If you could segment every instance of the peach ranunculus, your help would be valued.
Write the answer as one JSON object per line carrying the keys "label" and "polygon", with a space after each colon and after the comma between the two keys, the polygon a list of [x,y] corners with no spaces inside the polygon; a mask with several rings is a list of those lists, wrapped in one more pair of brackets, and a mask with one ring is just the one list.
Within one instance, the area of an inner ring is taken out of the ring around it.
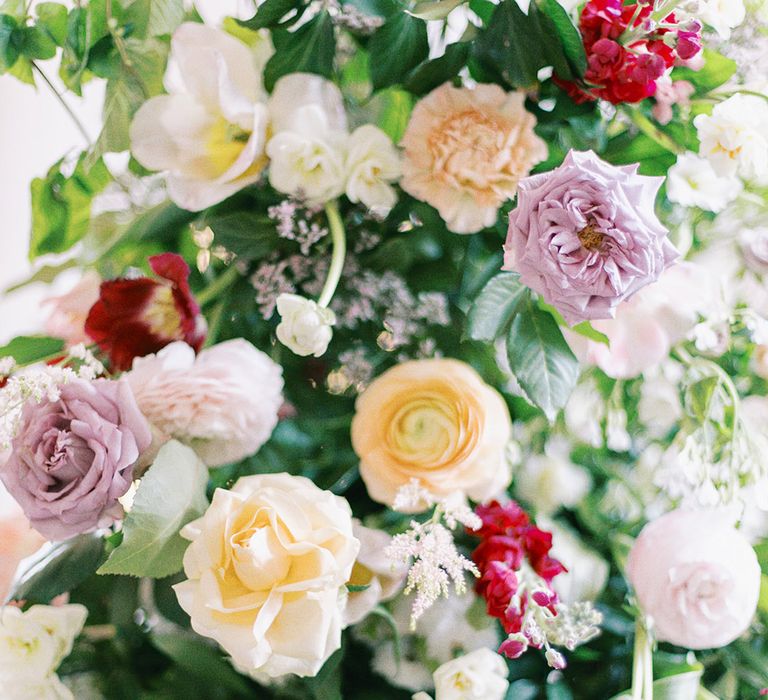
{"label": "peach ranunculus", "polygon": [[435,207],[451,231],[458,233],[474,233],[495,223],[499,206],[516,195],[519,180],[527,176],[533,166],[547,158],[547,145],[534,133],[535,117],[524,109],[525,94],[521,92],[506,92],[496,85],[478,85],[475,89],[453,87],[449,82],[431,92],[416,105],[401,144],[405,150],[401,187],[411,195]]}
{"label": "peach ranunculus", "polygon": [[4,488],[0,485],[0,602],[4,601],[9,593],[18,567],[21,561],[35,553],[45,542],[44,538],[31,527],[21,508]]}
{"label": "peach ranunculus", "polygon": [[472,367],[460,361],[449,359],[431,359],[405,362],[389,370],[375,380],[357,400],[355,416],[352,423],[352,444],[360,459],[360,472],[369,494],[376,501],[392,506],[399,489],[415,480],[425,489],[440,499],[458,491],[480,502],[497,494],[510,483],[510,472],[505,453],[511,434],[511,420],[506,404],[498,392],[486,384]]}
{"label": "peach ranunculus", "polygon": [[102,280],[97,272],[89,270],[82,277],[67,293],[57,296],[47,298],[42,304],[50,307],[50,313],[45,322],[45,331],[51,336],[65,340],[70,345],[75,345],[79,343],[90,343],[91,341],[85,330],[85,323],[91,308],[99,299],[100,284]]}
{"label": "peach ranunculus", "polygon": [[241,477],[231,490],[217,489],[205,516],[185,526],[181,535],[191,541],[184,558],[184,569],[188,580],[174,586],[181,607],[190,615],[193,629],[199,634],[215,639],[231,657],[237,669],[258,678],[292,675],[315,676],[329,656],[340,647],[346,589],[360,544],[353,534],[351,510],[346,500],[321,489],[308,479],[284,473]]}

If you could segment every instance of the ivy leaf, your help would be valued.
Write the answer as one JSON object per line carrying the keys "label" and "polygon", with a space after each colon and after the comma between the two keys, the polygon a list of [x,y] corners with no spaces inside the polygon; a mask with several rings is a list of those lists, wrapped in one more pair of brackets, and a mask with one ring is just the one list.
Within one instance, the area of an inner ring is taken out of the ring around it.
{"label": "ivy leaf", "polygon": [[487,342],[492,342],[504,333],[519,307],[529,294],[529,289],[520,283],[518,274],[507,272],[502,272],[491,279],[478,295],[469,311],[467,319],[466,338]]}
{"label": "ivy leaf", "polygon": [[42,336],[19,336],[10,341],[7,345],[0,347],[0,357],[13,357],[16,362],[20,365],[26,365],[42,360],[58,353],[63,352],[65,344],[61,339]]}
{"label": "ivy leaf", "polygon": [[15,34],[18,26],[16,20],[9,15],[0,15],[0,74],[4,73],[11,69],[16,62],[19,56],[19,50],[15,38]]}
{"label": "ivy leaf", "polygon": [[371,80],[374,90],[401,83],[410,71],[427,59],[429,52],[426,24],[425,22],[404,12],[401,12],[392,16],[371,38],[369,42]]}
{"label": "ivy leaf", "polygon": [[417,95],[424,95],[445,82],[454,78],[466,64],[470,50],[470,42],[460,42],[448,45],[443,56],[422,63],[412,70],[405,79],[403,86],[410,92]]}
{"label": "ivy leaf", "polygon": [[275,52],[266,65],[264,73],[265,86],[270,92],[279,78],[292,72],[307,72],[317,74],[330,79],[333,73],[336,45],[333,23],[328,12],[324,11],[294,32],[283,29],[273,30],[272,35]]}
{"label": "ivy leaf", "polygon": [[102,538],[92,534],[85,534],[56,544],[39,558],[33,561],[29,567],[22,574],[10,596],[11,600],[23,600],[29,603],[47,604],[58,595],[73,590],[93,574],[104,559],[105,544]]}
{"label": "ivy leaf", "polygon": [[42,28],[48,33],[58,46],[63,46],[67,38],[67,21],[68,15],[67,8],[59,3],[51,2],[46,2],[38,4],[35,9],[37,20],[37,26]]}
{"label": "ivy leaf", "polygon": [[96,573],[126,575],[141,577],[163,578],[179,571],[182,566],[182,559],[188,543],[178,534],[183,526],[203,514],[207,507],[206,489],[208,478],[207,469],[192,449],[176,441],[171,441],[161,448],[153,464],[140,481],[131,510],[126,516],[123,529],[124,535],[123,541]]}
{"label": "ivy leaf", "polygon": [[134,0],[126,4],[126,11],[123,23],[128,24],[133,24],[132,36],[138,38],[146,38],[170,35],[183,22],[185,15],[184,4],[182,0]]}
{"label": "ivy leaf", "polygon": [[550,421],[554,421],[559,410],[564,407],[577,381],[579,373],[579,363],[565,340],[555,319],[548,313],[539,308],[529,297],[521,306],[513,320],[507,338],[507,353],[511,371],[531,402],[542,410]]}

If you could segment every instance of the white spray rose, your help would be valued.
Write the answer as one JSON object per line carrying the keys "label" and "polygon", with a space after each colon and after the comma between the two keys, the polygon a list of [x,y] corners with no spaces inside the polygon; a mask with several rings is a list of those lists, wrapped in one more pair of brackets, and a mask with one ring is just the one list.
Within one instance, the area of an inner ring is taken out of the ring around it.
{"label": "white spray rose", "polygon": [[278,340],[298,355],[320,357],[325,353],[333,335],[332,327],[335,323],[335,315],[330,309],[319,306],[316,302],[294,294],[282,294],[277,298],[276,305],[281,321],[276,330]]}
{"label": "white spray rose", "polygon": [[221,201],[257,180],[266,163],[264,151],[268,118],[265,93],[261,81],[261,62],[264,57],[224,31],[201,24],[188,22],[183,24],[174,32],[165,84],[168,94],[151,98],[137,112],[130,129],[131,152],[145,168],[168,172],[167,182],[170,198],[182,208],[197,211]]}
{"label": "white spray rose", "polygon": [[743,0],[699,0],[698,7],[694,13],[695,17],[705,24],[711,27],[724,39],[730,38],[731,29],[738,26],[744,21],[746,13]]}
{"label": "white spray rose", "polygon": [[397,200],[397,195],[390,183],[396,181],[402,174],[401,162],[397,150],[389,137],[380,129],[372,125],[364,125],[355,130],[349,138],[346,165],[348,176],[346,187],[347,197],[353,202],[360,202],[370,209],[386,213],[393,207]]}
{"label": "white spray rose", "polygon": [[676,164],[669,169],[667,180],[667,194],[670,201],[689,207],[694,206],[707,211],[720,212],[739,195],[743,188],[741,182],[734,176],[721,176],[716,173],[712,165],[707,159],[692,153],[685,153],[678,156]]}
{"label": "white spray rose", "polygon": [[736,94],[715,106],[711,115],[701,114],[694,119],[700,143],[699,154],[709,160],[716,173],[722,176],[732,176],[737,174],[748,179],[762,180],[768,176],[768,135],[764,126],[768,123],[768,101],[754,95]]}
{"label": "white spray rose", "polygon": [[[443,664],[433,674],[435,689],[435,700],[504,700],[509,686],[507,679],[509,669],[501,656],[487,648],[481,648]],[[425,693],[420,693],[414,696],[414,700],[424,700],[430,697]]]}

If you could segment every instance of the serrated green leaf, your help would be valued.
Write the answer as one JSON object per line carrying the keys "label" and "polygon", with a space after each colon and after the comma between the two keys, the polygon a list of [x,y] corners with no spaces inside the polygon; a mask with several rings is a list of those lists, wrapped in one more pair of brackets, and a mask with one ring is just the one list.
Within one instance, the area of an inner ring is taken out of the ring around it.
{"label": "serrated green leaf", "polygon": [[15,19],[9,15],[0,15],[0,74],[4,73],[11,69],[16,62],[19,56],[19,50],[17,45],[16,36],[18,25]]}
{"label": "serrated green leaf", "polygon": [[577,381],[579,373],[578,361],[566,342],[555,319],[548,313],[538,308],[529,297],[520,307],[512,322],[507,338],[507,354],[511,371],[532,403],[541,409],[550,421],[554,421],[558,411],[564,407]]}
{"label": "serrated green leaf", "polygon": [[459,42],[448,46],[443,56],[422,63],[412,70],[405,79],[403,85],[405,89],[414,94],[421,95],[429,92],[445,82],[454,78],[466,64],[470,50],[470,42]]}
{"label": "serrated green leaf", "polygon": [[490,342],[503,335],[517,310],[529,294],[529,289],[520,283],[518,274],[507,272],[502,272],[491,279],[485,286],[475,300],[468,314],[467,321],[466,336],[474,340]]}
{"label": "serrated green leaf", "polygon": [[161,448],[153,464],[140,481],[132,507],[125,519],[123,529],[124,535],[123,542],[113,551],[97,573],[159,578],[170,576],[181,569],[183,555],[188,543],[178,533],[184,525],[203,514],[207,507],[206,489],[208,478],[207,469],[192,449],[176,441],[171,441]]}
{"label": "serrated green leaf", "polygon": [[279,78],[292,72],[307,72],[317,74],[330,79],[333,74],[336,45],[333,23],[327,11],[323,11],[311,20],[293,32],[283,29],[273,30],[272,35],[275,52],[266,65],[264,73],[265,88],[271,91]]}
{"label": "serrated green leaf", "polygon": [[27,365],[50,357],[64,351],[64,340],[43,336],[18,336],[0,349],[0,357],[13,357],[18,365]]}
{"label": "serrated green leaf", "polygon": [[9,597],[12,600],[24,600],[30,603],[47,604],[57,596],[74,589],[94,573],[104,559],[104,541],[96,535],[86,534],[54,545],[39,558],[32,561],[26,570],[22,573]]}
{"label": "serrated green leaf", "polygon": [[375,91],[391,85],[402,83],[410,71],[427,59],[429,52],[426,24],[425,22],[404,12],[400,12],[390,17],[384,25],[374,33],[369,42],[371,80]]}

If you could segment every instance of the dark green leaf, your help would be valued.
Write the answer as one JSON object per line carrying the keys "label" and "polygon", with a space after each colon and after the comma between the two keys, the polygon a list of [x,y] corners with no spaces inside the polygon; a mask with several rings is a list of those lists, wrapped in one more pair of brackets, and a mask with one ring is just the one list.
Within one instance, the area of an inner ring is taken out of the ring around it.
{"label": "dark green leaf", "polygon": [[19,56],[19,51],[16,37],[17,23],[15,19],[8,15],[0,15],[0,74],[8,71],[16,62]]}
{"label": "dark green leaf", "polygon": [[59,3],[49,2],[45,2],[36,6],[37,25],[45,30],[53,39],[58,46],[64,46],[67,36],[67,19],[68,15],[67,8]]}
{"label": "dark green leaf", "polygon": [[302,4],[302,0],[268,0],[260,5],[254,17],[247,20],[238,20],[238,24],[249,29],[273,28],[279,26],[281,20],[291,11],[299,8]]}
{"label": "dark green leaf", "polygon": [[294,32],[283,29],[273,30],[272,36],[276,51],[265,66],[264,79],[267,90],[271,91],[279,78],[292,72],[307,72],[317,74],[330,79],[333,74],[336,44],[333,23],[328,13],[325,10]]}
{"label": "dark green leaf", "polygon": [[[77,7],[70,12],[67,21],[67,31],[59,74],[64,84],[76,94],[80,96],[82,83],[88,63],[91,49],[108,34],[106,10],[106,0],[91,0],[86,7]],[[121,7],[119,3],[112,3],[113,13],[113,19],[119,22],[119,14]]]}
{"label": "dark green leaf", "polygon": [[577,381],[579,373],[579,363],[566,342],[555,319],[548,313],[542,310],[529,298],[521,306],[512,322],[507,339],[507,353],[511,371],[532,403],[541,409],[550,421],[554,420],[559,410],[564,407]]}
{"label": "dark green leaf", "polygon": [[21,40],[20,41],[22,53],[31,60],[46,60],[55,56],[57,51],[57,46],[55,40],[45,29],[40,26],[33,25],[22,28],[20,31]]}
{"label": "dark green leaf", "polygon": [[30,603],[48,604],[56,596],[73,590],[94,573],[104,559],[104,541],[96,535],[87,534],[56,544],[38,560],[33,562],[21,576],[10,596],[14,600],[24,600]]}
{"label": "dark green leaf", "polygon": [[18,365],[26,365],[51,357],[64,350],[64,342],[60,339],[42,336],[20,336],[15,338],[8,344],[0,348],[0,357],[13,357]]}
{"label": "dark green leaf", "polygon": [[410,71],[427,59],[429,52],[426,24],[425,22],[404,12],[401,12],[392,16],[371,38],[369,43],[371,80],[375,90],[402,82]]}
{"label": "dark green leaf", "polygon": [[238,674],[224,656],[216,647],[210,645],[201,639],[181,631],[177,633],[168,633],[156,632],[151,635],[152,644],[187,672],[208,682],[214,681],[231,691],[241,696],[254,697],[254,692],[245,679]]}
{"label": "dark green leaf", "polygon": [[420,95],[426,94],[443,83],[454,78],[465,65],[469,56],[470,44],[464,42],[451,44],[447,47],[444,56],[424,62],[411,71],[404,81],[404,88],[413,94]]}
{"label": "dark green leaf", "polygon": [[469,311],[467,319],[466,337],[476,340],[487,342],[492,342],[498,337],[504,334],[515,313],[523,301],[529,294],[529,289],[519,282],[519,275],[507,272],[502,272],[490,280],[478,295]]}
{"label": "dark green leaf", "polygon": [[221,245],[245,260],[251,260],[263,258],[272,251],[278,238],[274,223],[268,217],[250,212],[234,212],[208,218],[205,222],[213,230],[215,244]]}
{"label": "dark green leaf", "polygon": [[577,76],[582,76],[587,68],[587,59],[581,34],[562,5],[556,0],[537,0],[539,8],[551,21],[555,28],[566,57],[572,68]]}

